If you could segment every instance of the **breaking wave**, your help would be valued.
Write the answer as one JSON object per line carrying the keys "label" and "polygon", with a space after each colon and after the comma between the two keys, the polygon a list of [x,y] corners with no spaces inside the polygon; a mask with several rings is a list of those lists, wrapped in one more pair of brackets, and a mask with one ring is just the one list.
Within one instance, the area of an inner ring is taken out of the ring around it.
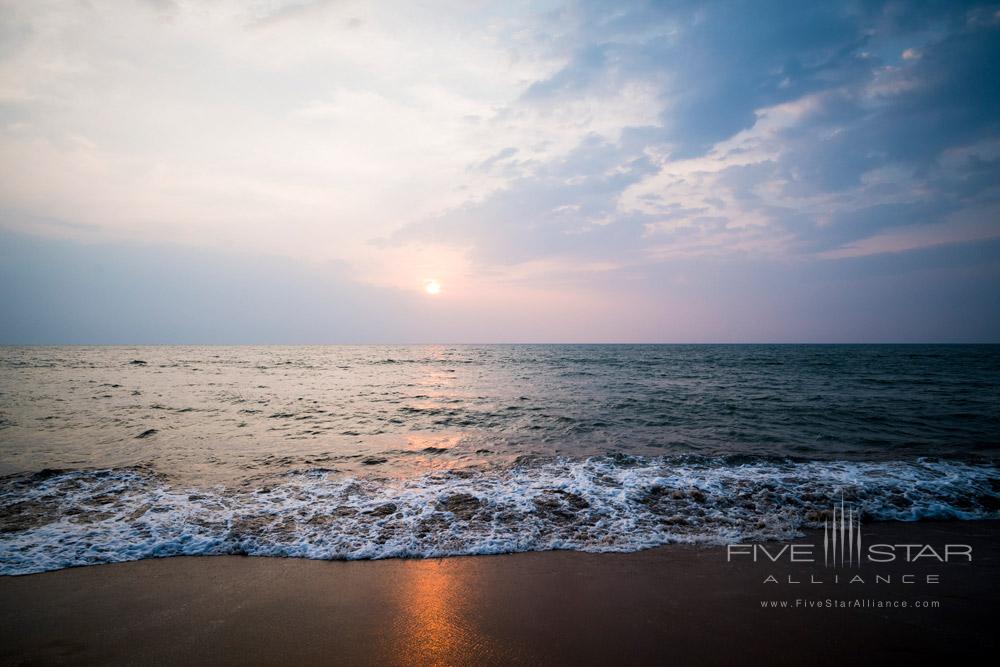
{"label": "breaking wave", "polygon": [[476,469],[435,472],[412,478],[343,477],[323,469],[301,470],[210,490],[174,488],[168,478],[145,466],[102,470],[44,471],[0,479],[0,574],[17,575],[76,566],[169,556],[239,554],[320,559],[367,559],[504,553],[541,550],[632,551],[670,543],[720,543],[790,538],[821,524],[833,502],[843,497],[869,520],[1000,519],[1000,477],[994,465],[924,458],[912,461],[866,462],[734,458],[601,456],[582,459],[524,457],[513,464]]}

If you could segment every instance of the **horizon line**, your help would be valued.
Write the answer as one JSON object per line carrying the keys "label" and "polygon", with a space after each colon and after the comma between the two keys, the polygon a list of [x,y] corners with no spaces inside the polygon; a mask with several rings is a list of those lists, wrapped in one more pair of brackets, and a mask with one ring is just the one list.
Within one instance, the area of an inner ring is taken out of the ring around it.
{"label": "horizon line", "polygon": [[555,341],[533,342],[516,341],[470,342],[281,342],[118,342],[34,343],[20,343],[0,342],[0,348],[108,347],[344,347],[379,346],[402,347],[433,346],[704,346],[747,346],[751,345],[786,346],[895,346],[907,345],[966,346],[1000,345],[1000,340],[990,341],[930,341],[631,341],[561,342]]}

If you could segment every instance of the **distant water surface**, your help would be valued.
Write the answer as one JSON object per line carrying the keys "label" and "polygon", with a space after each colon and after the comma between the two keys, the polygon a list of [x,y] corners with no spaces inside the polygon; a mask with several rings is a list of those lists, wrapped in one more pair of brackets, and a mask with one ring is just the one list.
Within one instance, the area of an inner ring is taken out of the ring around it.
{"label": "distant water surface", "polygon": [[632,549],[666,542],[778,536],[793,533],[836,492],[852,497],[871,518],[972,518],[996,515],[999,507],[995,458],[1000,440],[1000,346],[529,345],[519,346],[126,347],[0,348],[0,527],[0,572],[16,573],[86,563],[180,553],[256,553],[327,558],[498,552],[545,548]]}

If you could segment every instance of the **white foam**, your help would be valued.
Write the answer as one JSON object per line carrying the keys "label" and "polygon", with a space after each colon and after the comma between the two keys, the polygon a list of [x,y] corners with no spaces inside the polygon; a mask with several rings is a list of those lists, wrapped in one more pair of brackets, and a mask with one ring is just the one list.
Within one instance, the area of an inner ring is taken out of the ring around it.
{"label": "white foam", "polygon": [[787,539],[822,521],[820,514],[843,496],[871,520],[968,519],[1000,518],[997,473],[995,466],[925,459],[908,462],[808,462],[762,461],[735,463],[717,459],[596,457],[582,460],[551,459],[472,471],[438,472],[407,479],[343,478],[324,471],[304,471],[267,479],[245,488],[179,489],[153,473],[139,469],[73,471],[49,476],[6,478],[0,487],[6,532],[0,533],[0,574],[24,574],[73,566],[177,555],[245,554],[323,559],[362,559],[504,553],[537,550],[632,551],[674,542],[724,543],[736,540]]}

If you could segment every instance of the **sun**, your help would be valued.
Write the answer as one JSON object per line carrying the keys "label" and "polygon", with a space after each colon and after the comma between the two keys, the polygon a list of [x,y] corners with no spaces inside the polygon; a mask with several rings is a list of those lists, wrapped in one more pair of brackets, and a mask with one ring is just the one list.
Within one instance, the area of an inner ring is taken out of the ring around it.
{"label": "sun", "polygon": [[439,280],[433,279],[427,279],[424,283],[424,289],[427,294],[432,296],[440,294],[442,286]]}

